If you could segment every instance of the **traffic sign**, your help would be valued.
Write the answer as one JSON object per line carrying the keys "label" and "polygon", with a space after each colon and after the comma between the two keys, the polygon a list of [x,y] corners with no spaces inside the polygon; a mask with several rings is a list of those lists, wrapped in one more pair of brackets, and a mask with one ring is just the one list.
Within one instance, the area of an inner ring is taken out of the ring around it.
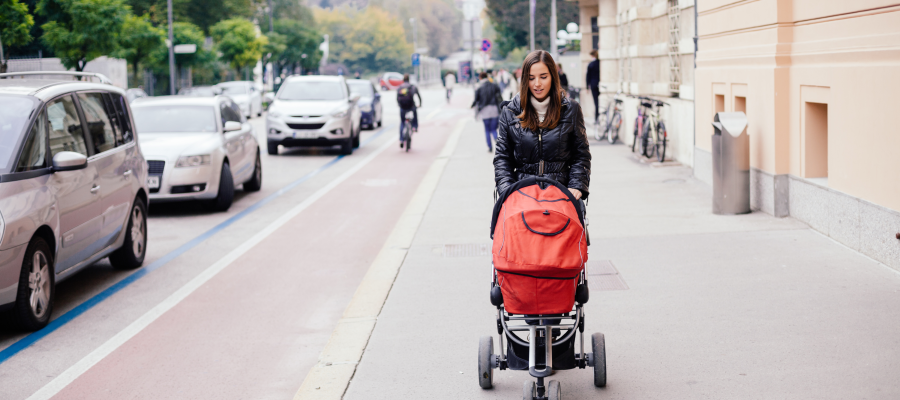
{"label": "traffic sign", "polygon": [[481,51],[486,52],[490,51],[492,45],[489,39],[483,39],[481,47]]}
{"label": "traffic sign", "polygon": [[420,64],[420,54],[418,53],[413,53],[412,56],[412,66],[419,66]]}

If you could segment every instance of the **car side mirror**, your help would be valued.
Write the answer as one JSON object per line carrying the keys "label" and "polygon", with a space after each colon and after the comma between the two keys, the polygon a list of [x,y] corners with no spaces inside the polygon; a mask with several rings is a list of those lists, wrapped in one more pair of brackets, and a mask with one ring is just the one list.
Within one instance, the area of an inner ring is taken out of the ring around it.
{"label": "car side mirror", "polygon": [[52,171],[55,172],[80,170],[87,167],[87,157],[84,155],[76,152],[66,151],[62,151],[53,156],[52,163]]}
{"label": "car side mirror", "polygon": [[240,130],[242,128],[242,124],[240,122],[232,121],[227,121],[224,126],[224,131],[227,132]]}
{"label": "car side mirror", "polygon": [[353,103],[358,102],[361,97],[359,94],[354,94],[350,96],[349,102]]}
{"label": "car side mirror", "polygon": [[380,99],[381,95],[379,94],[381,93],[375,92],[374,97],[376,100]]}

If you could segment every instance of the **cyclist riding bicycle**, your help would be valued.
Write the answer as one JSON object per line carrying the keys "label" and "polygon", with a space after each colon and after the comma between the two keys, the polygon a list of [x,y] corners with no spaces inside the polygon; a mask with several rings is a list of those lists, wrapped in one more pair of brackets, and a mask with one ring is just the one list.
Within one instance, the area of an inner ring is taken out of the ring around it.
{"label": "cyclist riding bicycle", "polygon": [[[397,101],[400,108],[400,118],[403,122],[406,113],[410,111],[413,113],[412,125],[413,133],[417,131],[418,124],[417,115],[417,107],[413,97],[418,97],[419,101],[418,107],[421,107],[422,103],[422,99],[418,91],[416,86],[409,83],[409,74],[404,74],[403,79],[403,84],[400,85],[397,90]],[[403,126],[401,122],[400,131],[400,147],[404,147]]]}

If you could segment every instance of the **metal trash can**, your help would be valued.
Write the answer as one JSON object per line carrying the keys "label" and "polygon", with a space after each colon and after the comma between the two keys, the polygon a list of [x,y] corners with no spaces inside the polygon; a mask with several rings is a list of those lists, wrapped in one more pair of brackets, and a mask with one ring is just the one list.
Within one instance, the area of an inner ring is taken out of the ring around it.
{"label": "metal trash can", "polygon": [[733,214],[742,214],[750,212],[750,174],[749,139],[746,132],[747,118],[743,112],[720,112],[715,115],[713,125],[716,131],[712,137],[713,189],[713,213],[726,215]]}

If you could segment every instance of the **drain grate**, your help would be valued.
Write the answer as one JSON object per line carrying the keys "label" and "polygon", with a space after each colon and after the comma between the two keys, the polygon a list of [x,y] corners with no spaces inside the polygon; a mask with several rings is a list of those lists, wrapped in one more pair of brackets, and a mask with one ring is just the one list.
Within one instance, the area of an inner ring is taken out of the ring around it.
{"label": "drain grate", "polygon": [[627,290],[628,286],[624,281],[618,271],[610,260],[593,260],[586,263],[586,270],[589,289],[600,291]]}
{"label": "drain grate", "polygon": [[468,244],[447,244],[443,245],[441,253],[443,257],[476,257],[491,256],[492,243],[470,243]]}

